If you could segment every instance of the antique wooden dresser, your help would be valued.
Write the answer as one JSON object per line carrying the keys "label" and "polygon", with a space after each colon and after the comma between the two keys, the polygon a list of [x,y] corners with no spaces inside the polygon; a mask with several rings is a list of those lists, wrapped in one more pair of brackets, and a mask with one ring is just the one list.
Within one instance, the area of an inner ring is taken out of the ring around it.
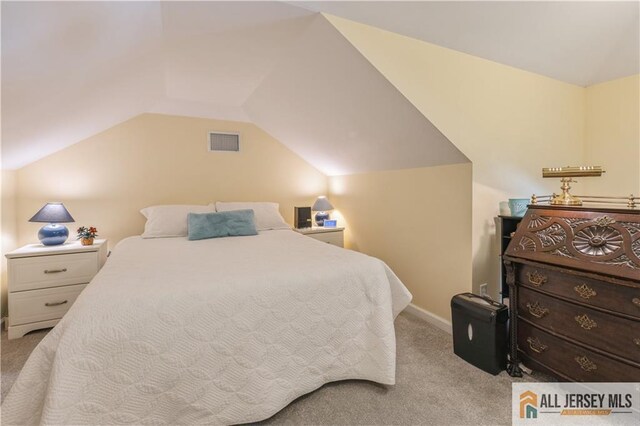
{"label": "antique wooden dresser", "polygon": [[562,380],[581,381],[640,382],[640,210],[531,205],[515,233],[504,255],[510,294],[510,375],[521,376],[519,362],[532,369],[549,373]]}

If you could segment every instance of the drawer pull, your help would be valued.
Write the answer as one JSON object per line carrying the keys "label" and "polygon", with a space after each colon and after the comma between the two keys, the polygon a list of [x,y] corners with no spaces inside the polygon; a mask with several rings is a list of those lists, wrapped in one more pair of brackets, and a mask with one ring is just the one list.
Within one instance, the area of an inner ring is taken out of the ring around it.
{"label": "drawer pull", "polygon": [[535,352],[540,354],[544,352],[548,347],[547,345],[542,344],[538,338],[527,337],[527,343],[528,343],[531,350]]}
{"label": "drawer pull", "polygon": [[45,303],[45,306],[50,307],[52,307],[62,305],[68,303],[68,300],[63,300],[65,301],[57,302],[49,302]]}
{"label": "drawer pull", "polygon": [[580,366],[584,371],[589,372],[596,370],[597,370],[597,365],[590,360],[585,356],[576,356],[574,359]]}
{"label": "drawer pull", "polygon": [[542,318],[549,313],[549,309],[547,308],[542,307],[538,302],[532,303],[534,304],[528,303],[526,305],[531,315],[537,318]]}
{"label": "drawer pull", "polygon": [[640,347],[640,338],[635,338],[633,341],[636,346]]}
{"label": "drawer pull", "polygon": [[547,276],[540,274],[538,271],[528,272],[527,275],[528,279],[531,284],[536,287],[539,287],[543,285],[547,282]]}
{"label": "drawer pull", "polygon": [[583,284],[579,286],[575,286],[574,289],[579,296],[584,299],[589,299],[592,297],[597,296],[597,293],[591,288],[585,284]]}
{"label": "drawer pull", "polygon": [[62,268],[64,269],[48,270],[44,270],[44,273],[47,274],[51,274],[58,273],[67,272],[67,268]]}
{"label": "drawer pull", "polygon": [[632,301],[632,303],[636,305],[636,306],[640,308],[640,298],[633,298]]}
{"label": "drawer pull", "polygon": [[593,320],[588,317],[587,314],[584,314],[580,316],[575,316],[576,323],[577,322],[580,326],[580,327],[586,330],[590,330],[593,328],[597,327],[597,323]]}

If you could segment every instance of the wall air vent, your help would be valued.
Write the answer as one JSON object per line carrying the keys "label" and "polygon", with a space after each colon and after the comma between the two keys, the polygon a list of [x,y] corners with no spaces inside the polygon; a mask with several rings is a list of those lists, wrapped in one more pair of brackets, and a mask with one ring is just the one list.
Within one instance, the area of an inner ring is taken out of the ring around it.
{"label": "wall air vent", "polygon": [[208,151],[219,151],[234,152],[238,152],[239,150],[240,135],[236,133],[209,132],[208,147]]}

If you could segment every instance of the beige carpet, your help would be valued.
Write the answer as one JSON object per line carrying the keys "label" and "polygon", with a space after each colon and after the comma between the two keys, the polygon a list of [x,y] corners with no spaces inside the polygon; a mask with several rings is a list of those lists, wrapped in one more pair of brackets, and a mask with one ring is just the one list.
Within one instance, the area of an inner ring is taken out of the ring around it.
{"label": "beige carpet", "polygon": [[[329,384],[297,400],[263,424],[338,424],[343,425],[366,424],[403,425],[414,424],[462,425],[511,425],[511,378],[504,372],[497,376],[490,375],[461,360],[453,354],[451,336],[410,314],[401,314],[396,321],[397,341],[397,384],[389,387],[363,381],[347,381]],[[47,331],[32,332],[23,338],[9,341],[3,330],[1,354],[2,399],[6,395],[31,351],[45,335]],[[529,377],[520,380],[527,381],[546,380],[543,376]]]}

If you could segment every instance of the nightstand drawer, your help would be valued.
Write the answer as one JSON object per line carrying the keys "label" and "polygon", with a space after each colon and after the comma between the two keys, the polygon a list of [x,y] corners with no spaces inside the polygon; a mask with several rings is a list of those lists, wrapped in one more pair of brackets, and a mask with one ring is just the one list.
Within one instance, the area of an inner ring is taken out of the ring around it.
{"label": "nightstand drawer", "polygon": [[339,231],[337,232],[327,232],[311,234],[308,234],[308,236],[320,241],[340,247],[343,247],[343,232]]}
{"label": "nightstand drawer", "polygon": [[13,294],[9,300],[10,326],[14,326],[24,324],[61,318],[67,311],[87,284],[76,285],[28,291]]}
{"label": "nightstand drawer", "polygon": [[84,284],[89,282],[98,271],[98,260],[95,252],[30,257],[11,259],[9,267],[10,279],[9,292],[14,292],[74,284]]}

